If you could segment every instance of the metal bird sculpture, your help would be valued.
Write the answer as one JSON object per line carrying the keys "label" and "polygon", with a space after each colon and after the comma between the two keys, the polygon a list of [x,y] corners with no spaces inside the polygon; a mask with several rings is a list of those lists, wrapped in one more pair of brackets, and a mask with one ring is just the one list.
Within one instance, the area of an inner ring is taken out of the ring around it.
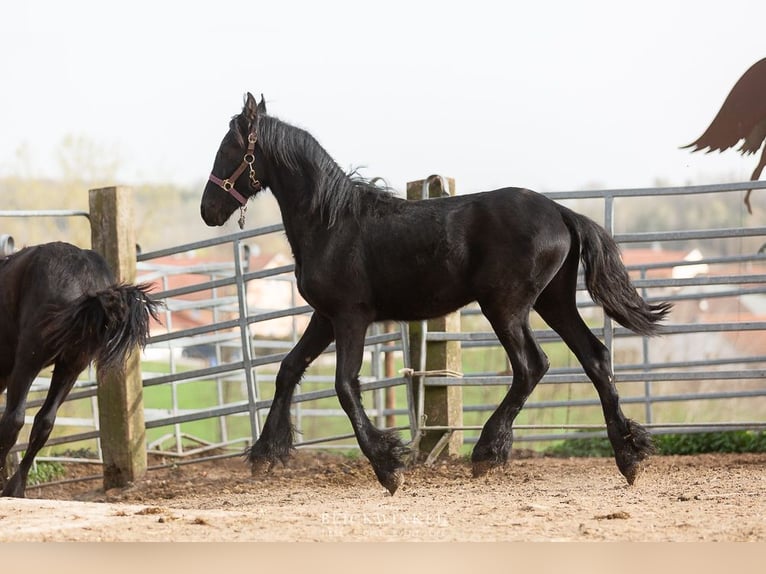
{"label": "metal bird sculpture", "polygon": [[[693,152],[708,148],[706,153],[716,150],[721,152],[736,145],[740,140],[744,140],[738,151],[743,155],[753,154],[759,150],[766,138],[766,57],[750,67],[734,85],[716,116],[708,128],[695,142],[683,147],[688,148],[694,146]],[[759,162],[749,180],[758,180],[766,163],[766,147],[765,145]],[[750,196],[751,190],[747,190],[744,202],[751,214]]]}

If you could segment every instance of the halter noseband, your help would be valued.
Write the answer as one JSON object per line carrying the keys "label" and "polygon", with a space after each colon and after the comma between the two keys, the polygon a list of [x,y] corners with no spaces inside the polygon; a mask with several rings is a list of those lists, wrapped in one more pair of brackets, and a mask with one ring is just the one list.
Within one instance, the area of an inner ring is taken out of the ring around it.
{"label": "halter noseband", "polygon": [[231,176],[225,179],[221,179],[211,173],[208,180],[214,183],[237,200],[240,205],[240,214],[239,225],[241,230],[244,227],[246,207],[248,198],[234,188],[237,179],[241,176],[245,169],[249,168],[249,185],[256,193],[262,189],[262,184],[257,178],[253,164],[255,159],[254,154],[255,145],[257,141],[257,137],[254,130],[248,134],[248,147],[241,163]]}

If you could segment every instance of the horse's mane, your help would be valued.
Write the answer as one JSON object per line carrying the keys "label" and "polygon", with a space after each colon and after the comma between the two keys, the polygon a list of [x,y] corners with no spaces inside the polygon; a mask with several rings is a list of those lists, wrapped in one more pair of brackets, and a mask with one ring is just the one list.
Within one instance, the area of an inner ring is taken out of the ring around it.
{"label": "horse's mane", "polygon": [[327,223],[328,227],[333,226],[343,212],[350,212],[354,217],[358,216],[364,207],[373,207],[383,200],[393,197],[393,190],[387,187],[381,187],[362,177],[354,170],[349,173],[344,172],[311,134],[304,130],[288,124],[268,115],[259,115],[256,130],[261,147],[266,155],[273,161],[294,173],[298,173],[308,178],[313,184],[311,203],[311,210],[321,216]]}

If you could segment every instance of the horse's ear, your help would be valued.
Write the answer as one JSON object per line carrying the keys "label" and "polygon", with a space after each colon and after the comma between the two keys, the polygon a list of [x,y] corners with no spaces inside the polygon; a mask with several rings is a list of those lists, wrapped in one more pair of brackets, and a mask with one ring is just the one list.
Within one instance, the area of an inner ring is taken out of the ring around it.
{"label": "horse's ear", "polygon": [[249,91],[246,95],[242,113],[246,120],[250,123],[254,122],[258,113],[258,106],[255,99]]}
{"label": "horse's ear", "polygon": [[261,93],[260,101],[257,106],[257,113],[261,114],[265,114],[267,113],[266,106],[263,94]]}

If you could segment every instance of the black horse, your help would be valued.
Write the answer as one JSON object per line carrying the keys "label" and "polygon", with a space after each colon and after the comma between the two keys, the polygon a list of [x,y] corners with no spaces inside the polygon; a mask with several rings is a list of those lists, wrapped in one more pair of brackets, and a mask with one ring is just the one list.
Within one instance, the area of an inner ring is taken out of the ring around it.
{"label": "black horse", "polygon": [[426,319],[441,316],[477,300],[504,348],[512,364],[513,380],[507,395],[485,425],[471,456],[475,477],[507,461],[512,445],[512,423],[529,395],[550,366],[547,358],[535,340],[528,317],[533,307],[574,352],[598,391],[618,468],[630,484],[653,447],[648,431],[621,413],[607,349],[586,326],[576,308],[576,286],[579,261],[583,261],[587,289],[610,317],[638,334],[657,335],[659,321],[670,311],[670,304],[649,305],[637,294],[621,261],[618,248],[608,233],[594,222],[530,190],[513,188],[425,201],[404,201],[362,179],[346,175],[310,134],[267,115],[262,96],[259,104],[248,92],[242,112],[234,117],[220,146],[201,203],[201,216],[208,225],[222,225],[251,196],[268,186],[278,202],[289,243],[293,251],[298,289],[315,311],[302,337],[280,365],[272,407],[258,440],[247,453],[254,472],[289,457],[293,441],[289,405],[295,387],[308,365],[334,340],[338,349],[335,386],[341,405],[349,417],[362,452],[367,456],[380,483],[393,494],[402,483],[404,446],[395,434],[377,429],[367,417],[360,400],[358,379],[366,329],[373,321]]}
{"label": "black horse", "polygon": [[[137,346],[145,346],[149,333],[150,315],[157,319],[157,303],[148,296],[149,285],[116,284],[106,261],[98,254],[66,243],[56,242],[26,248],[0,260],[0,392],[7,390],[5,409],[0,418],[0,480],[4,481],[2,496],[23,497],[30,468],[35,457],[47,440],[53,428],[57,410],[70,391],[80,373],[95,359],[98,369],[122,368],[128,353]],[[26,400],[31,384],[42,368],[54,365],[48,394],[33,423],[27,450],[16,472],[6,482],[5,463],[24,423]]]}

